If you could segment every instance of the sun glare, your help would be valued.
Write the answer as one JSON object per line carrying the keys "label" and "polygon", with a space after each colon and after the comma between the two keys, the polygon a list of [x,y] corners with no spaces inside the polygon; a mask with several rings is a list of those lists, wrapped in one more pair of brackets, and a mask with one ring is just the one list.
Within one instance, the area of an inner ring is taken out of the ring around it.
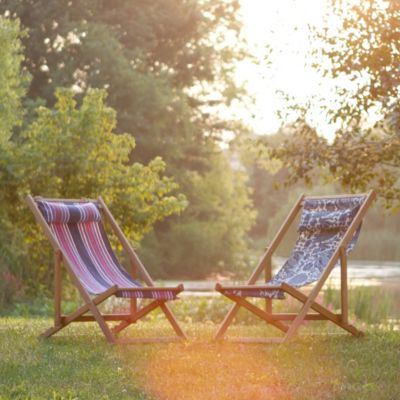
{"label": "sun glare", "polygon": [[212,343],[200,342],[186,345],[185,350],[178,353],[174,346],[160,350],[148,365],[147,379],[149,390],[161,399],[212,400],[216,399],[225,400],[259,400],[271,398],[282,400],[292,398],[286,389],[285,382],[280,378],[273,362],[265,363],[265,357],[257,348],[232,344],[226,344],[216,345]]}
{"label": "sun glare", "polygon": [[[245,122],[250,124],[257,134],[274,133],[283,123],[276,115],[285,108],[284,94],[294,98],[298,103],[303,103],[315,93],[327,92],[331,89],[328,82],[323,82],[317,73],[307,62],[308,55],[312,45],[309,38],[310,27],[320,25],[328,5],[327,0],[282,0],[278,2],[269,1],[241,0],[244,26],[244,34],[249,44],[250,50],[259,62],[247,61],[240,64],[237,71],[237,78],[239,82],[244,83],[255,100],[255,104],[242,111],[238,110],[236,114],[241,114]],[[320,118],[319,125],[321,134],[330,137],[334,131],[334,127],[328,125],[326,121]]]}

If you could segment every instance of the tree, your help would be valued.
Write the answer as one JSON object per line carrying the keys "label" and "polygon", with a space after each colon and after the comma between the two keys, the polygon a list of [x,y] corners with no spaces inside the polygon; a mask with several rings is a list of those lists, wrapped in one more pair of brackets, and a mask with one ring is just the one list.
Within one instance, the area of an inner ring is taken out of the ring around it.
{"label": "tree", "polygon": [[0,183],[1,187],[0,196],[0,218],[1,222],[0,237],[0,304],[9,302],[19,285],[14,275],[10,273],[11,268],[16,265],[23,252],[15,244],[19,242],[21,236],[18,231],[14,229],[13,222],[9,217],[5,203],[14,201],[15,197],[14,191],[15,187],[15,182],[13,178],[13,167],[10,162],[12,158],[12,148],[10,141],[14,127],[21,124],[23,113],[21,105],[21,99],[25,92],[28,76],[20,70],[20,64],[23,58],[20,39],[23,34],[20,29],[19,22],[0,17],[0,135]]}
{"label": "tree", "polygon": [[[166,175],[173,176],[190,201],[181,218],[156,224],[155,238],[159,238],[160,255],[169,252],[167,241],[160,239],[180,230],[179,224],[183,223],[199,230],[184,239],[189,248],[195,248],[199,237],[203,238],[206,248],[216,247],[221,254],[212,258],[219,261],[211,269],[232,263],[230,253],[236,252],[234,243],[222,239],[231,234],[222,213],[213,211],[205,196],[198,197],[197,182],[212,178],[219,181],[214,186],[221,188],[234,179],[229,162],[225,162],[225,175],[215,159],[224,159],[219,143],[225,131],[240,132],[240,124],[222,117],[220,110],[243,93],[234,82],[234,64],[245,56],[240,34],[239,0],[227,0],[217,2],[210,0],[120,0],[111,2],[102,0],[62,1],[57,2],[16,0],[0,0],[0,12],[18,16],[29,33],[25,39],[26,53],[25,67],[33,76],[28,95],[31,100],[43,98],[50,109],[55,103],[54,90],[57,86],[70,87],[77,91],[79,103],[90,88],[107,88],[107,103],[117,111],[116,133],[128,132],[136,138],[136,146],[130,157],[130,162],[137,161],[147,163],[159,155],[166,163]],[[198,265],[198,253],[189,252],[186,259],[182,256],[169,270],[186,272],[188,264]],[[165,265],[163,257],[154,260],[154,246],[150,247],[145,241],[143,251],[153,255],[154,267],[164,274],[160,265]],[[248,224],[235,224],[235,235],[240,236],[243,245]],[[226,228],[218,236],[206,235],[201,230],[209,231],[216,223]],[[239,179],[234,185],[244,196],[248,196],[245,180]],[[195,210],[202,201],[203,207],[211,212],[203,213],[202,223],[197,223],[198,214]],[[237,205],[232,201],[225,203],[232,213],[242,204],[239,196]],[[218,190],[219,202],[226,201],[223,191]],[[178,246],[184,247],[184,242],[178,242]],[[209,262],[204,257],[203,265]]]}
{"label": "tree", "polygon": [[322,172],[326,179],[340,182],[346,188],[352,191],[363,191],[373,187],[385,201],[387,208],[400,209],[400,187],[399,183],[400,161],[400,110],[399,106],[400,92],[400,75],[398,71],[398,56],[400,49],[400,7],[397,1],[370,1],[363,2],[337,1],[331,3],[330,11],[327,15],[324,28],[314,32],[314,40],[318,47],[315,49],[313,62],[322,74],[328,79],[333,79],[337,84],[335,93],[329,93],[336,102],[336,107],[324,106],[327,115],[332,123],[339,123],[339,128],[332,143],[319,136],[314,128],[307,123],[308,114],[313,105],[329,103],[326,98],[312,98],[310,108],[297,107],[301,117],[290,127],[294,133],[278,148],[269,149],[268,156],[279,159],[288,170],[292,181],[299,179],[309,180],[316,171]]}
{"label": "tree", "polygon": [[[28,96],[33,99],[44,98],[50,107],[55,103],[54,92],[56,87],[73,87],[84,94],[90,87],[102,88],[106,87],[109,93],[108,102],[117,111],[118,119],[117,132],[132,132],[137,140],[137,158],[142,161],[147,161],[161,154],[166,161],[175,160],[193,154],[194,159],[201,151],[201,145],[211,137],[219,136],[228,125],[212,110],[241,94],[235,87],[233,76],[233,62],[243,56],[239,38],[240,24],[238,17],[239,1],[229,0],[223,2],[184,0],[120,0],[112,2],[100,0],[66,1],[50,2],[43,0],[36,1],[16,0],[0,0],[0,12],[18,16],[29,34],[24,40],[26,51],[25,65],[33,77]],[[218,95],[215,95],[214,85],[218,85]]]}
{"label": "tree", "polygon": [[[104,104],[105,92],[100,90],[89,90],[78,109],[73,93],[69,90],[57,90],[55,109],[39,108],[37,118],[15,141],[14,162],[18,179],[18,196],[20,200],[27,192],[44,196],[66,198],[95,197],[101,194],[109,205],[117,219],[121,221],[126,234],[136,244],[156,221],[183,210],[186,205],[186,201],[183,195],[174,195],[178,185],[171,179],[162,175],[165,169],[165,163],[158,157],[146,165],[128,162],[135,143],[131,135],[123,134],[115,135],[113,131],[116,121],[114,110]],[[9,210],[10,217],[24,234],[31,261],[40,265],[39,271],[26,275],[25,280],[31,278],[46,283],[48,256],[46,244],[37,245],[43,238],[37,225],[26,211],[26,207],[19,202]]]}
{"label": "tree", "polygon": [[0,112],[1,119],[0,162],[0,216],[2,223],[0,234],[0,304],[11,301],[16,290],[24,286],[33,292],[50,287],[52,274],[48,272],[49,249],[39,228],[24,204],[24,198],[27,193],[53,197],[95,197],[101,193],[123,225],[129,238],[137,243],[153,224],[167,216],[181,212],[187,204],[185,197],[177,193],[177,185],[173,179],[164,175],[165,163],[159,158],[155,158],[146,165],[131,161],[131,154],[135,146],[133,136],[126,134],[114,134],[116,123],[116,112],[104,103],[106,95],[105,90],[89,90],[78,105],[71,90],[59,89],[55,92],[56,101],[54,108],[38,107],[35,114],[24,120],[23,97],[27,88],[28,76],[21,69],[22,56],[21,33],[18,21],[0,17],[0,83],[0,97],[3,102]]}
{"label": "tree", "polygon": [[190,207],[180,216],[178,222],[173,218],[161,223],[157,230],[144,239],[143,248],[141,252],[148,265],[158,266],[158,274],[165,277],[177,276],[195,278],[201,278],[214,272],[238,272],[244,265],[245,253],[247,248],[244,234],[248,233],[255,219],[255,213],[248,189],[245,184],[248,179],[243,171],[230,168],[230,154],[217,153],[209,160],[212,164],[207,172],[203,174],[195,171],[186,171],[186,178],[187,186],[182,186],[182,191],[187,194]]}
{"label": "tree", "polygon": [[12,129],[16,126],[21,123],[23,112],[21,105],[21,99],[25,94],[29,76],[19,68],[23,58],[23,50],[20,39],[25,35],[21,31],[19,21],[14,21],[0,16],[0,85],[1,89],[0,94],[0,145],[3,151],[6,144],[12,133]]}

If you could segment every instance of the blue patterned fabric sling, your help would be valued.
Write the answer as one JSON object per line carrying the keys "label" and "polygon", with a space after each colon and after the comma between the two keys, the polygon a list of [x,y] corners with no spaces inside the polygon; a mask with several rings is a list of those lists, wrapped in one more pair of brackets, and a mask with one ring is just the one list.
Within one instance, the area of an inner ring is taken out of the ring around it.
{"label": "blue patterned fabric sling", "polygon": [[[328,262],[334,253],[365,199],[365,196],[355,196],[351,197],[329,198],[306,198],[303,205],[303,209],[298,230],[299,235],[294,248],[290,256],[273,279],[263,285],[279,286],[282,282],[297,288],[313,283],[320,278]],[[236,289],[226,290],[225,293],[242,297],[256,297],[276,299],[284,299],[284,293],[280,290],[271,290],[259,288],[255,287],[250,289]],[[347,246],[347,254],[354,248],[361,229],[361,224]]]}

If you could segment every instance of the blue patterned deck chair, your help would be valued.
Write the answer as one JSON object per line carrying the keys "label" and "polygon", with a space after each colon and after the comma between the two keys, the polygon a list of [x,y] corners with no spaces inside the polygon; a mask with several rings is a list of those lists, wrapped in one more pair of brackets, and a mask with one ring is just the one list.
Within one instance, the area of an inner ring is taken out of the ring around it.
{"label": "blue patterned deck chair", "polygon": [[[97,321],[108,342],[122,344],[167,341],[187,338],[167,305],[167,301],[174,300],[183,289],[183,285],[172,287],[155,287],[151,278],[102,199],[92,200],[72,200],[50,199],[28,196],[27,202],[52,245],[55,253],[54,286],[54,326],[43,333],[41,337],[49,337],[73,322]],[[118,338],[114,336],[158,307],[161,308],[178,336],[157,338]],[[61,263],[65,266],[74,284],[79,291],[85,304],[70,315],[61,315]],[[104,219],[108,221],[125,251],[130,262],[132,273],[128,274],[118,261],[109,242],[103,222]],[[130,299],[130,312],[102,315],[97,306],[111,296]],[[138,306],[137,299],[151,299],[150,304]],[[111,330],[108,325],[107,321],[120,322]],[[138,273],[145,285],[136,279]]]}
{"label": "blue patterned deck chair", "polygon": [[[289,341],[295,334],[304,320],[329,320],[355,336],[359,336],[363,334],[348,322],[347,277],[347,255],[354,247],[359,235],[363,218],[375,197],[374,191],[365,194],[323,197],[306,197],[301,195],[265,253],[245,286],[227,286],[217,283],[216,290],[235,302],[218,329],[215,338],[221,340],[241,306],[285,333],[284,337],[270,338],[238,338],[234,340],[245,342],[277,343]],[[341,268],[341,314],[335,314],[315,301],[332,270],[340,262]],[[298,232],[298,239],[290,256],[276,275],[272,278],[271,258],[292,223],[302,208]],[[272,313],[272,300],[285,298],[286,293],[304,304],[298,314]],[[266,298],[265,311],[248,301],[247,297]],[[315,282],[315,284],[308,296],[297,289]],[[265,283],[257,283],[263,271],[265,271]],[[310,309],[316,312],[309,313]]]}

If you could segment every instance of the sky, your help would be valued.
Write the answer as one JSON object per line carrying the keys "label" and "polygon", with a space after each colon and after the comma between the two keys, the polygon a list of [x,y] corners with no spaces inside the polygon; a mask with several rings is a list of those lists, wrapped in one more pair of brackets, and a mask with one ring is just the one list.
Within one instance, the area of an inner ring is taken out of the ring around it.
{"label": "sky", "polygon": [[[255,133],[260,134],[274,133],[282,125],[282,121],[277,117],[277,112],[284,109],[285,102],[282,96],[276,92],[280,90],[286,92],[300,102],[305,102],[312,94],[328,92],[331,85],[306,63],[308,59],[307,54],[311,47],[308,35],[310,25],[319,26],[327,7],[327,0],[281,0],[277,1],[261,0],[241,0],[244,28],[243,32],[248,42],[251,51],[260,62],[248,61],[242,62],[237,68],[237,80],[245,84],[249,92],[255,99],[255,104],[249,105],[246,109],[236,110],[241,118],[252,127]],[[323,116],[319,114],[314,121],[315,126],[321,135],[330,139],[334,136],[335,127],[328,124]],[[268,44],[272,54],[268,57]]]}

